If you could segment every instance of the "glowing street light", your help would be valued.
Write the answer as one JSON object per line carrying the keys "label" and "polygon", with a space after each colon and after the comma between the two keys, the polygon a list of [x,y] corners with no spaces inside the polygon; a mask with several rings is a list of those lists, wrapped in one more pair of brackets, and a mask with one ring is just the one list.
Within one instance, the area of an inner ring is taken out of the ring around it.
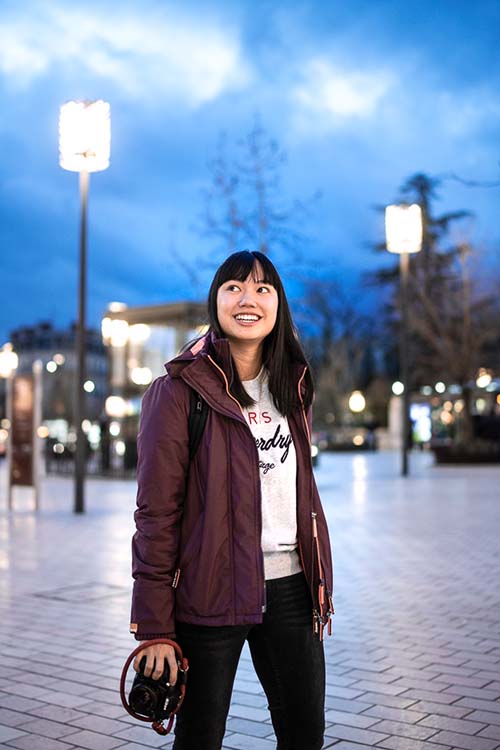
{"label": "glowing street light", "polygon": [[420,251],[422,246],[423,234],[422,212],[418,204],[410,205],[391,205],[386,207],[385,213],[386,247],[389,252],[400,254],[400,271],[401,291],[400,295],[401,313],[400,342],[400,371],[401,383],[403,387],[402,396],[403,407],[402,412],[402,476],[408,476],[408,437],[410,430],[410,417],[409,413],[410,399],[408,356],[408,289],[409,255]]}
{"label": "glowing street light", "polygon": [[86,304],[87,209],[89,182],[89,173],[105,170],[109,166],[110,154],[110,108],[107,102],[99,101],[71,101],[61,106],[59,124],[59,163],[62,168],[70,171],[79,172],[81,208],[78,320],[76,342],[76,358],[77,362],[75,408],[76,449],[75,462],[75,498],[74,509],[75,513],[84,513],[84,488],[86,441],[82,426],[85,409],[85,396],[84,385],[86,378],[85,355]]}
{"label": "glowing street light", "polygon": [[490,372],[483,368],[480,368],[476,381],[476,386],[479,388],[485,388],[491,384],[492,380],[492,376]]}
{"label": "glowing street light", "polygon": [[0,351],[0,377],[9,379],[18,366],[18,354],[14,351],[11,343],[5,343]]}
{"label": "glowing street light", "polygon": [[361,413],[365,408],[366,404],[366,400],[361,391],[353,391],[349,399],[349,409],[354,413]]}

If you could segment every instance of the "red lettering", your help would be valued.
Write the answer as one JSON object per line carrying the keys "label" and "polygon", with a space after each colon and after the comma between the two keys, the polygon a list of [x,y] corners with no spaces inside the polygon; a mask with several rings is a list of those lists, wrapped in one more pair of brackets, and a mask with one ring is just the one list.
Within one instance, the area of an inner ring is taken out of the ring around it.
{"label": "red lettering", "polygon": [[262,419],[264,423],[269,423],[273,420],[268,412],[262,412]]}
{"label": "red lettering", "polygon": [[257,413],[255,412],[248,412],[249,421],[250,425],[252,423],[257,424]]}

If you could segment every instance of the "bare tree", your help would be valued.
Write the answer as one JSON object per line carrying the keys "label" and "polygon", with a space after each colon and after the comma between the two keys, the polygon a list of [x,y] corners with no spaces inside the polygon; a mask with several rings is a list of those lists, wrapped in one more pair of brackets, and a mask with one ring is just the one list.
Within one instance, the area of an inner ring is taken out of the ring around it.
{"label": "bare tree", "polygon": [[411,327],[420,342],[426,346],[420,350],[420,368],[436,378],[448,380],[461,386],[464,406],[460,438],[462,442],[469,442],[473,436],[471,412],[471,384],[475,379],[480,368],[498,363],[498,355],[493,359],[491,345],[500,341],[499,307],[496,296],[479,292],[470,276],[468,264],[474,248],[465,243],[459,246],[456,272],[442,279],[439,298],[430,294],[417,274],[410,279],[410,286],[415,314],[411,317]]}
{"label": "bare tree", "polygon": [[319,192],[306,201],[286,199],[282,179],[282,173],[287,161],[287,155],[276,140],[270,137],[257,118],[249,133],[232,145],[225,134],[220,137],[215,158],[208,164],[211,178],[210,185],[203,193],[204,201],[204,210],[198,229],[202,235],[215,238],[217,245],[215,256],[219,256],[249,247],[280,260],[282,268],[299,260],[307,238],[302,228],[313,204],[318,200]]}

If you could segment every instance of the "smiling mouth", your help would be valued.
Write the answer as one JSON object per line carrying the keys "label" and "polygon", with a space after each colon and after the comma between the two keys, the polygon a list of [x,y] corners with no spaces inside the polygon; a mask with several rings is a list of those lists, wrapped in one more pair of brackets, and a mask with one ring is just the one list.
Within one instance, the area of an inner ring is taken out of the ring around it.
{"label": "smiling mouth", "polygon": [[238,314],[234,316],[237,321],[244,322],[257,322],[262,317],[254,314]]}

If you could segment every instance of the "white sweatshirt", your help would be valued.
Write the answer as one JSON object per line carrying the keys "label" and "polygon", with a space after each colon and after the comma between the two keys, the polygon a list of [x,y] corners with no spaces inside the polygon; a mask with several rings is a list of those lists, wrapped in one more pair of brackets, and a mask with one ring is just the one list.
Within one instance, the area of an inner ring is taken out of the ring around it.
{"label": "white sweatshirt", "polygon": [[244,409],[244,415],[253,434],[258,449],[262,500],[262,535],[261,542],[264,555],[265,580],[287,576],[302,571],[297,549],[296,488],[296,477],[297,467],[295,450],[287,419],[277,411],[269,391],[267,373],[263,367],[258,375],[254,380],[243,381],[243,385],[248,394],[256,401],[255,405]]}

